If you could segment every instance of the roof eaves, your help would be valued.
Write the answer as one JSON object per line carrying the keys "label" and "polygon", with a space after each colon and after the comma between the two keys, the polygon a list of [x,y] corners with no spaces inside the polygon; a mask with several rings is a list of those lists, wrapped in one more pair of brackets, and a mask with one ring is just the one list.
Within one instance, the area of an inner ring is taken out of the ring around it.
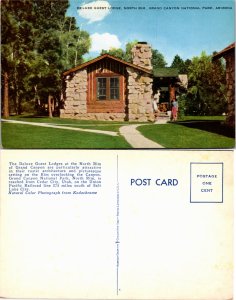
{"label": "roof eaves", "polygon": [[140,70],[149,74],[152,74],[152,70],[147,69],[131,63],[125,61],[121,59],[115,57],[111,55],[107,54],[107,58],[108,57],[117,61],[133,68]]}
{"label": "roof eaves", "polygon": [[64,72],[63,73],[64,76],[68,75],[73,72],[77,72],[76,71],[84,68],[91,64],[96,62],[106,57],[107,55],[108,54],[104,54],[91,60],[81,64]]}
{"label": "roof eaves", "polygon": [[233,43],[231,44],[225,48],[214,55],[213,55],[212,59],[214,60],[218,59],[222,57],[229,52],[234,50],[235,48],[235,43]]}
{"label": "roof eaves", "polygon": [[136,65],[125,61],[121,59],[115,57],[106,53],[102,55],[89,61],[82,64],[76,67],[70,69],[64,72],[63,73],[64,76],[66,76],[70,74],[71,73],[75,72],[88,66],[107,57],[131,67],[139,70],[149,74],[152,74],[152,71],[142,67]]}

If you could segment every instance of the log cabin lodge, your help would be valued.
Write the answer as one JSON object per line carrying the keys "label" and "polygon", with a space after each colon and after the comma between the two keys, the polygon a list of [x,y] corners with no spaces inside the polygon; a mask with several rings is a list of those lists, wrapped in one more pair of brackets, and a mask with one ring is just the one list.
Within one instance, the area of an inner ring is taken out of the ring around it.
{"label": "log cabin lodge", "polygon": [[71,118],[85,120],[103,120],[126,121],[155,121],[155,115],[152,100],[154,93],[158,90],[160,91],[159,110],[165,113],[170,109],[170,103],[187,83],[187,75],[179,75],[177,69],[169,68],[161,68],[153,69],[151,62],[152,54],[151,47],[145,42],[139,42],[132,48],[132,56],[133,62],[130,63],[110,55],[105,54],[98,57],[64,72],[63,75],[63,107],[60,111],[60,118]]}

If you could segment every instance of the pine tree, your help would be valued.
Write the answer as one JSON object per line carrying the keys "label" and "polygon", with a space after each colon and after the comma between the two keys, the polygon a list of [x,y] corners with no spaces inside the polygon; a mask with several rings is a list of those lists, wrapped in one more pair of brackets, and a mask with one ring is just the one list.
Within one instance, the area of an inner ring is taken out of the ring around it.
{"label": "pine tree", "polygon": [[50,97],[59,102],[61,86],[61,74],[63,70],[70,68],[81,62],[82,55],[86,53],[90,46],[90,39],[88,33],[77,28],[75,19],[70,17],[65,16],[70,0],[1,0],[2,11],[2,81],[4,85],[3,94],[3,113],[6,118],[9,114],[9,103],[13,106],[16,114],[21,113],[21,100],[28,101],[35,98],[36,103],[40,104],[40,101],[46,103]]}
{"label": "pine tree", "polygon": [[17,0],[13,1],[7,0],[3,0],[1,4],[2,8],[1,10],[2,24],[2,53],[1,57],[2,63],[2,73],[4,77],[4,94],[3,98],[4,114],[6,118],[9,114],[9,103],[8,94],[14,101],[15,113],[20,113],[21,100],[23,87],[23,82],[20,80],[24,71],[27,59],[27,53],[34,48],[31,38],[33,29],[31,23],[34,16],[31,14],[32,4],[30,1],[24,0]]}
{"label": "pine tree", "polygon": [[89,34],[85,31],[80,30],[76,25],[76,21],[75,18],[71,17],[66,17],[64,23],[61,27],[60,32],[58,32],[60,39],[61,42],[63,47],[62,48],[63,53],[62,55],[64,68],[67,69],[74,67],[79,64],[82,63],[82,58],[83,54],[85,54],[91,46],[91,40]]}
{"label": "pine tree", "polygon": [[[138,40],[134,40],[134,41],[129,42],[126,44],[125,51],[123,49],[119,48],[112,48],[109,50],[102,50],[100,54],[102,55],[106,53],[126,61],[132,63],[132,53],[131,51],[134,46],[134,45],[138,43]],[[158,50],[152,49],[152,65],[154,69],[157,68],[163,68],[167,66],[167,62],[165,60],[164,56]]]}
{"label": "pine tree", "polygon": [[172,68],[177,68],[179,72],[179,74],[185,74],[186,72],[185,67],[185,63],[183,59],[177,54],[177,56],[176,54],[171,65]]}
{"label": "pine tree", "polygon": [[167,66],[167,62],[166,62],[164,57],[163,54],[162,54],[157,50],[156,49],[152,49],[152,63],[153,69],[158,68],[165,68]]}

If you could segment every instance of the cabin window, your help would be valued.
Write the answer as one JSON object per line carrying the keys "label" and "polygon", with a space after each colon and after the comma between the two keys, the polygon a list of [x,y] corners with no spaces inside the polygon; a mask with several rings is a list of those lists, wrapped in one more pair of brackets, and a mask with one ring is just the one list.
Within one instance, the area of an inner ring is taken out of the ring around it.
{"label": "cabin window", "polygon": [[100,100],[106,100],[107,98],[107,82],[106,78],[97,78],[97,98]]}
{"label": "cabin window", "polygon": [[98,77],[97,80],[97,99],[100,100],[119,100],[119,77]]}
{"label": "cabin window", "polygon": [[115,78],[110,78],[110,99],[119,99],[119,78],[117,77],[113,77]]}

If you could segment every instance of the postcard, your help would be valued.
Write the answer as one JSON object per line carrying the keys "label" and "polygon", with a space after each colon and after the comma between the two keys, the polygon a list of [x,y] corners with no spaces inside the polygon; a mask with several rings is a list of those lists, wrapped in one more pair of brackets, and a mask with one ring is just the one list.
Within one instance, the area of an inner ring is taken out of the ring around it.
{"label": "postcard", "polygon": [[132,0],[126,1],[107,0],[99,1],[61,0],[60,2],[51,0],[26,2],[20,1],[2,1],[2,75],[3,81],[2,122],[2,144],[5,149],[147,149],[231,149],[235,147],[235,87],[234,0],[207,1],[203,0],[191,1]]}
{"label": "postcard", "polygon": [[87,151],[35,151],[28,150],[22,151],[12,150],[11,153],[3,151],[1,171],[1,259],[1,296],[15,298],[112,299],[227,299],[232,298],[233,271],[233,151],[143,151],[139,150],[111,152]]}
{"label": "postcard", "polygon": [[154,0],[59,0],[4,0],[1,1],[2,91],[0,198],[1,219],[0,224],[0,296],[5,298],[52,299],[191,299],[233,299],[233,213],[235,134],[235,2],[231,0],[175,0],[170,1]]}

